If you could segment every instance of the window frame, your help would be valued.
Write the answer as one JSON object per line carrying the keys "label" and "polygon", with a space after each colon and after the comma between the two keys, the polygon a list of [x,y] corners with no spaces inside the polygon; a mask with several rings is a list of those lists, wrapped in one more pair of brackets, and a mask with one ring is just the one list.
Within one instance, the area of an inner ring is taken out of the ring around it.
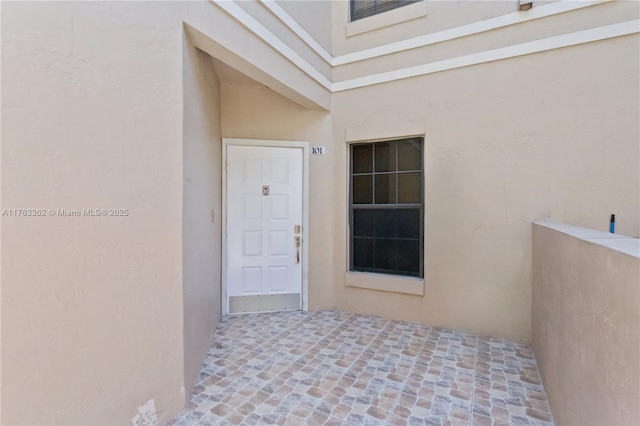
{"label": "window frame", "polygon": [[[348,273],[365,274],[371,274],[402,279],[424,279],[424,257],[425,249],[424,245],[425,223],[424,217],[425,203],[425,162],[424,158],[425,140],[424,136],[409,136],[371,141],[353,141],[348,144],[348,177],[349,181],[348,196]],[[397,211],[403,209],[419,209],[419,270],[417,274],[410,274],[406,271],[394,273],[389,270],[385,270],[373,268],[365,268],[355,269],[354,261],[355,217],[355,210],[365,210],[368,209],[385,209]],[[395,168],[394,172],[375,172],[375,149],[372,149],[372,184],[373,198],[371,204],[354,204],[353,183],[354,179],[353,160],[353,151],[356,146],[373,146],[377,144],[395,142],[396,151]],[[418,170],[398,171],[398,164],[397,147],[400,142],[419,139],[420,143],[420,203],[398,203],[397,176],[403,173],[414,173]],[[392,174],[396,175],[396,203],[375,204],[375,174]]]}

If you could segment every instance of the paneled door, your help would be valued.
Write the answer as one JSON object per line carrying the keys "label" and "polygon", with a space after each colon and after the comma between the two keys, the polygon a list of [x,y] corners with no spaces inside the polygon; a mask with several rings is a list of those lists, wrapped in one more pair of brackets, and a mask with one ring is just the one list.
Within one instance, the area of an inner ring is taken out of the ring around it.
{"label": "paneled door", "polygon": [[227,300],[229,313],[299,310],[302,306],[302,258],[303,172],[303,150],[299,148],[228,145],[226,161],[227,227]]}

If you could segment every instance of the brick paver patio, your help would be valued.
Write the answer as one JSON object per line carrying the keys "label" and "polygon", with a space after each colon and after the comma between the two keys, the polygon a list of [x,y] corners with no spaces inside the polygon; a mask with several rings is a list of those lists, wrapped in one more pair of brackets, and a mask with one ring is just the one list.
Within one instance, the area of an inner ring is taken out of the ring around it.
{"label": "brick paver patio", "polygon": [[294,425],[552,425],[553,421],[530,346],[441,328],[337,311],[318,311],[239,315],[224,318],[218,326],[190,402],[181,414],[171,421],[170,425],[267,424]]}

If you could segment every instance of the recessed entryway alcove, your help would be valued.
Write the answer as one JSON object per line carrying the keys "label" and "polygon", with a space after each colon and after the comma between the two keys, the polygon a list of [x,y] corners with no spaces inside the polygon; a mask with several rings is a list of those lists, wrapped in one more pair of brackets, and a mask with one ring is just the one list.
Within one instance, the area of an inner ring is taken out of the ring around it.
{"label": "recessed entryway alcove", "polygon": [[[184,361],[185,386],[187,398],[196,379],[210,339],[220,318],[230,312],[225,266],[228,243],[225,219],[236,214],[235,210],[226,212],[225,187],[227,154],[225,140],[244,140],[246,145],[299,149],[302,169],[300,201],[304,207],[299,225],[300,292],[287,292],[297,295],[296,309],[307,309],[309,305],[309,268],[308,257],[318,246],[324,252],[331,243],[328,234],[316,239],[311,231],[323,218],[309,223],[309,183],[315,179],[331,176],[331,154],[316,158],[310,167],[309,154],[311,145],[329,145],[331,134],[331,118],[328,110],[328,97],[313,95],[314,88],[296,88],[296,79],[275,78],[268,68],[259,68],[241,51],[232,51],[185,23],[183,70],[184,107],[183,128],[183,222],[182,226]],[[328,291],[317,289],[318,303],[330,300]],[[256,301],[234,297],[233,307],[244,301],[250,304],[239,308],[239,313]],[[327,205],[317,207],[318,213],[331,207]],[[331,190],[325,184],[318,195]],[[323,258],[320,263],[330,265],[330,258]],[[275,61],[273,69],[284,66]]]}

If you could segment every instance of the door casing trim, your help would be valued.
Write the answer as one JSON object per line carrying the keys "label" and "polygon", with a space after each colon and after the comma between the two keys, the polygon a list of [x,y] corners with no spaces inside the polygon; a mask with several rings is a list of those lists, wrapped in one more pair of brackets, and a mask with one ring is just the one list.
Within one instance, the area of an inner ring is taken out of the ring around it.
{"label": "door casing trim", "polygon": [[309,164],[310,146],[308,141],[263,140],[258,139],[222,138],[222,210],[221,214],[222,220],[222,292],[221,298],[222,306],[222,316],[229,315],[227,288],[227,179],[227,147],[231,145],[245,146],[264,147],[297,148],[302,150],[303,155],[302,162],[303,171],[302,196],[302,239],[301,243],[302,253],[302,311],[308,311],[308,249],[309,207]]}

